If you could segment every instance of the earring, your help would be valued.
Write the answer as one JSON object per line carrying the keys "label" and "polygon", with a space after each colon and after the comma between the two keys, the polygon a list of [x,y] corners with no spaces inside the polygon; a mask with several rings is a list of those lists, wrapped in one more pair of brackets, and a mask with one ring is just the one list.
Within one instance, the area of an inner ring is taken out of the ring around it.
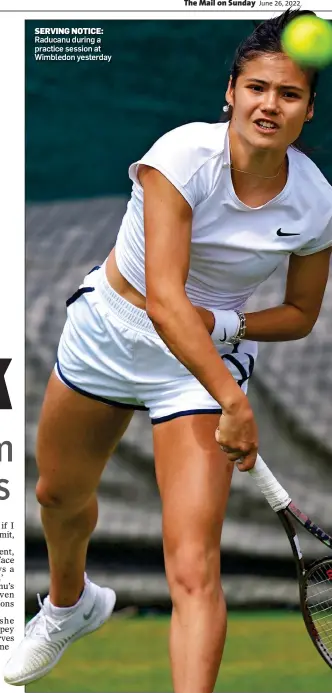
{"label": "earring", "polygon": [[226,114],[229,110],[230,106],[228,103],[223,106],[223,110]]}
{"label": "earring", "polygon": [[308,120],[307,118],[305,122],[307,123],[311,123],[312,119],[313,118],[308,118]]}

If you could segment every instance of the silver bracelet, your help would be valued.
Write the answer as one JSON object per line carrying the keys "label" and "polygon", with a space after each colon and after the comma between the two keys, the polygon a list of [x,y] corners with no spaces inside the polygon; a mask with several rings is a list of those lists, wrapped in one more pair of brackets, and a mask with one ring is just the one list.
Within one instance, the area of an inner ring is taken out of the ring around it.
{"label": "silver bracelet", "polygon": [[228,342],[235,346],[239,344],[244,337],[245,336],[246,328],[246,320],[244,312],[238,311],[237,310],[235,311],[239,318],[239,327],[237,332],[235,336],[230,338]]}

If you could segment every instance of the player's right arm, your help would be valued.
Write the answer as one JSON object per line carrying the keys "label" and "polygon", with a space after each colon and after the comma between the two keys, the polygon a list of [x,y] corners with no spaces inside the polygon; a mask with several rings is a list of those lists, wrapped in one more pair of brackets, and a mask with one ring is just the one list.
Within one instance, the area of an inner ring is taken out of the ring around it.
{"label": "player's right arm", "polygon": [[[252,411],[247,398],[238,385],[220,357],[201,318],[187,297],[185,287],[189,270],[192,223],[192,209],[181,194],[164,175],[152,167],[140,165],[138,173],[139,180],[144,190],[145,266],[146,284],[146,310],[158,333],[172,352],[196,377],[220,405],[223,411],[219,428],[220,432],[218,442],[222,445],[247,454],[244,470],[253,467],[257,452],[257,431]],[[230,459],[235,459],[240,456],[235,453]]]}

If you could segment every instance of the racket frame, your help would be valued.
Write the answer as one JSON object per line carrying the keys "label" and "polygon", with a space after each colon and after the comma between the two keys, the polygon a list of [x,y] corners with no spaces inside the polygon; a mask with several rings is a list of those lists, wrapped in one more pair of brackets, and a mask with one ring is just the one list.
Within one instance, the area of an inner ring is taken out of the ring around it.
{"label": "racket frame", "polygon": [[295,561],[299,585],[300,606],[307,631],[315,647],[326,663],[332,668],[332,655],[324,645],[316,628],[307,606],[307,590],[308,578],[317,565],[323,565],[327,561],[331,562],[331,558],[322,558],[311,563],[306,569],[299,540],[296,531],[290,518],[294,519],[328,548],[332,551],[332,537],[317,525],[295,505],[287,492],[276,479],[261,457],[257,455],[256,464],[249,472],[271,507],[278,516],[280,521],[283,526],[289,541]]}
{"label": "racket frame", "polygon": [[299,585],[299,590],[300,606],[306,628],[309,635],[312,641],[319,653],[327,664],[332,668],[332,657],[322,641],[307,607],[307,586],[310,575],[318,565],[323,565],[326,560],[330,561],[330,558],[320,558],[310,563],[306,569],[298,536],[289,516],[289,515],[302,525],[306,530],[317,538],[326,546],[332,549],[332,538],[318,526],[310,520],[310,518],[300,511],[295,504],[291,501],[287,508],[280,510],[276,513],[287,535],[295,561]]}

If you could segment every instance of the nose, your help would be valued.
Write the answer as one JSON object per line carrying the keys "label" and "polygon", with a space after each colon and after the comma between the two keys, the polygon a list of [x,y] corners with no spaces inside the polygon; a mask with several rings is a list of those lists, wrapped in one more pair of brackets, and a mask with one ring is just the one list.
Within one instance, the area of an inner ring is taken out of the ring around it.
{"label": "nose", "polygon": [[278,113],[279,111],[279,100],[278,95],[274,90],[270,90],[266,92],[265,91],[264,98],[261,108],[264,111],[270,113]]}

